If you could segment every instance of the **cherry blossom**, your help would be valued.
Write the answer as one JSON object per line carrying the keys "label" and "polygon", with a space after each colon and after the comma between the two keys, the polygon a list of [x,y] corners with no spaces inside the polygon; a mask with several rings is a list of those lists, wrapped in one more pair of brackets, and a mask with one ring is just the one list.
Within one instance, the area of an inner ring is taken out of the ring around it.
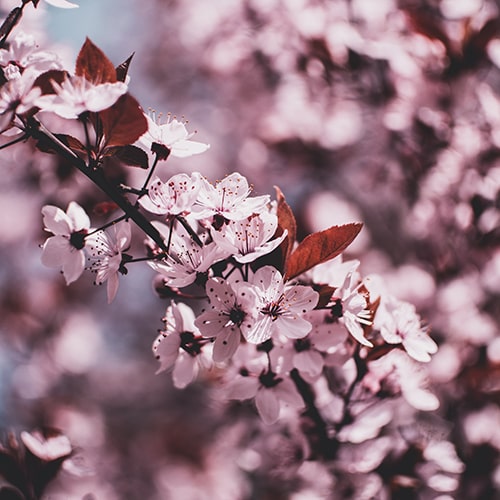
{"label": "cherry blossom", "polygon": [[220,248],[213,242],[203,244],[202,241],[197,242],[188,234],[184,232],[173,232],[170,237],[170,230],[162,230],[166,243],[169,247],[169,254],[161,260],[154,260],[149,262],[150,266],[159,273],[161,274],[168,286],[185,287],[195,282],[199,275],[207,275],[208,271],[212,265],[226,258],[228,255],[226,251]]}
{"label": "cherry blossom", "polygon": [[67,209],[66,213],[59,208],[51,205],[47,205],[42,208],[43,220],[45,226],[45,230],[53,233],[55,235],[48,238],[43,245],[41,259],[43,264],[49,267],[61,268],[67,284],[70,284],[79,278],[83,272],[85,267],[85,255],[84,251],[85,239],[90,228],[90,221],[88,216],[83,209],[75,202],[70,202]]}
{"label": "cherry blossom", "polygon": [[53,69],[62,69],[62,64],[57,54],[39,49],[33,36],[21,31],[13,39],[10,43],[8,49],[0,48],[0,66],[4,69],[4,73],[9,80],[8,74],[13,72],[6,71],[7,66],[15,66],[21,74],[27,68],[38,74]]}
{"label": "cherry blossom", "polygon": [[260,416],[265,423],[269,425],[275,423],[278,419],[280,415],[280,410],[283,405],[289,405],[294,408],[299,408],[303,407],[303,402],[292,381],[286,376],[280,376],[269,369],[264,369],[259,375],[249,372],[246,368],[242,368],[238,374],[229,384],[227,390],[227,395],[228,399],[249,400],[254,399],[256,407]]}
{"label": "cherry blossom", "polygon": [[107,281],[107,293],[108,303],[112,302],[116,295],[119,284],[118,272],[122,271],[122,252],[130,246],[131,230],[130,224],[126,221],[121,221],[104,230],[100,230],[88,236],[86,244],[88,251],[88,269],[96,273],[95,284],[100,285]]}
{"label": "cherry blossom", "polygon": [[348,331],[359,343],[368,347],[373,347],[372,342],[365,338],[362,325],[371,325],[370,312],[367,308],[367,301],[365,296],[359,292],[356,273],[349,273],[346,277],[342,286],[336,289],[331,298],[333,304],[332,313],[343,322]]}
{"label": "cherry blossom", "polygon": [[27,112],[36,106],[41,94],[41,90],[38,86],[33,87],[35,75],[33,71],[27,70],[22,73],[15,70],[11,77],[0,89],[0,132],[4,132],[15,124],[13,122],[15,114],[22,114]]}
{"label": "cherry blossom", "polygon": [[416,409],[424,411],[431,411],[439,408],[439,401],[435,395],[427,389],[428,381],[426,374],[419,365],[402,350],[394,349],[375,361],[370,362],[368,366],[369,371],[363,380],[363,386],[368,388],[375,393],[379,392],[382,388],[395,394],[402,394],[408,403]]}
{"label": "cherry blossom", "polygon": [[286,285],[278,270],[270,266],[259,268],[250,281],[258,295],[259,305],[259,313],[253,323],[244,322],[242,326],[243,333],[247,341],[256,344],[264,342],[273,336],[281,334],[289,338],[294,339],[305,337],[312,327],[311,323],[301,316],[316,306],[319,294],[310,287],[302,285]]}
{"label": "cherry blossom", "polygon": [[205,178],[201,178],[201,186],[196,203],[193,208],[193,213],[198,219],[202,219],[217,215],[229,220],[242,220],[256,213],[261,213],[270,200],[269,194],[250,198],[251,189],[246,178],[236,171],[213,185]]}
{"label": "cherry blossom", "polygon": [[38,98],[36,102],[37,106],[42,110],[52,112],[66,119],[75,119],[85,111],[98,112],[108,108],[114,104],[120,96],[126,93],[128,88],[126,84],[122,82],[94,84],[83,77],[75,75],[65,79],[61,84],[52,80],[52,84],[56,93],[44,95]]}
{"label": "cherry blossom", "polygon": [[236,261],[240,263],[247,263],[255,261],[258,258],[273,251],[286,237],[288,233],[286,229],[281,236],[271,241],[269,241],[274,235],[278,226],[277,216],[268,212],[264,211],[260,213],[238,221],[231,220],[217,231],[214,227],[211,232],[214,241],[219,247],[227,249],[233,256]]}
{"label": "cherry blossom", "polygon": [[200,177],[198,173],[194,173],[190,176],[186,174],[182,173],[173,176],[167,182],[163,183],[158,177],[154,177],[148,189],[148,195],[139,198],[139,202],[142,207],[148,211],[155,214],[171,216],[176,215],[187,215],[191,210],[193,204],[196,199],[200,185],[198,181]]}
{"label": "cherry blossom", "polygon": [[206,290],[211,307],[209,310],[202,312],[195,322],[204,337],[216,337],[213,353],[214,362],[222,362],[227,360],[234,354],[240,343],[241,337],[241,327],[244,322],[249,322],[251,317],[256,314],[257,297],[251,288],[245,283],[238,280],[225,280],[218,278],[212,278],[207,281]]}
{"label": "cherry blossom", "polygon": [[380,332],[385,341],[391,344],[402,344],[408,354],[417,361],[424,362],[429,362],[431,358],[430,354],[434,354],[438,351],[438,346],[429,336],[421,324],[420,318],[416,312],[415,308],[412,304],[398,300],[390,296],[385,296],[381,303],[377,312],[377,321],[375,326],[380,328]]}
{"label": "cherry blossom", "polygon": [[173,368],[172,374],[175,387],[180,389],[185,387],[193,381],[199,371],[199,363],[206,367],[207,363],[202,356],[202,347],[207,341],[202,339],[195,324],[195,315],[191,308],[183,303],[172,302],[166,311],[164,319],[165,326],[153,343],[152,350],[160,365],[157,374]]}
{"label": "cherry blossom", "polygon": [[196,132],[188,132],[185,125],[186,122],[180,121],[168,114],[166,122],[162,123],[162,114],[156,115],[155,111],[151,111],[150,114],[145,114],[148,122],[148,131],[140,137],[137,142],[147,149],[157,153],[160,160],[166,160],[169,155],[176,157],[183,158],[202,153],[209,149],[209,144],[189,140]]}

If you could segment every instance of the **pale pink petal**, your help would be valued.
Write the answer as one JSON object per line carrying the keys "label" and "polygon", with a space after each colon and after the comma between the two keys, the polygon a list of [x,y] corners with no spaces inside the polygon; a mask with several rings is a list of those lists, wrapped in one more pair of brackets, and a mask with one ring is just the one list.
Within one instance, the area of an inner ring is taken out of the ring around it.
{"label": "pale pink petal", "polygon": [[152,348],[153,352],[160,363],[160,366],[156,373],[157,374],[172,367],[174,364],[179,354],[180,342],[180,337],[177,333],[167,334],[163,332],[154,340]]}
{"label": "pale pink petal", "polygon": [[195,324],[199,329],[201,333],[204,337],[215,337],[223,330],[229,319],[227,315],[223,314],[220,312],[214,310],[210,310],[203,313],[196,319]]}
{"label": "pale pink petal", "polygon": [[210,148],[209,144],[188,140],[180,140],[171,145],[171,155],[180,158],[188,157],[195,154],[200,154],[206,151]]}
{"label": "pale pink petal", "polygon": [[230,399],[245,400],[253,398],[256,394],[259,386],[259,382],[257,378],[248,376],[248,377],[239,376],[235,379],[231,380],[228,386],[226,396]]}
{"label": "pale pink petal", "polygon": [[271,317],[268,315],[253,323],[249,323],[243,322],[240,328],[246,340],[250,343],[259,344],[267,340],[272,337],[272,332],[273,322]]}
{"label": "pale pink petal", "polygon": [[280,408],[279,401],[274,391],[263,387],[259,389],[255,398],[256,407],[264,423],[269,424],[273,424],[278,420],[279,416]]}
{"label": "pale pink petal", "polygon": [[218,335],[214,344],[213,355],[213,360],[218,363],[223,362],[231,358],[237,349],[240,343],[240,331],[236,326],[231,328],[226,328]]}
{"label": "pale pink petal", "polygon": [[49,462],[70,455],[72,451],[72,447],[68,438],[63,433],[45,438],[39,432],[29,433],[23,430],[20,435],[23,444],[29,449],[31,453],[44,461]]}
{"label": "pale pink petal", "polygon": [[294,365],[300,372],[304,372],[308,374],[313,377],[318,376],[322,371],[324,364],[323,358],[319,352],[312,350],[308,350],[299,352],[294,355]]}
{"label": "pale pink petal", "polygon": [[79,6],[66,0],[45,0],[46,2],[47,3],[53,6],[60,8],[70,9],[71,8],[78,8]]}
{"label": "pale pink petal", "polygon": [[275,329],[281,331],[279,332],[291,339],[296,339],[305,337],[310,331],[312,327],[311,323],[299,316],[284,315],[279,317],[277,321],[274,324]]}
{"label": "pale pink petal", "polygon": [[69,203],[67,210],[67,214],[72,222],[72,226],[74,233],[83,229],[90,229],[90,220],[87,214],[83,208],[75,202],[73,201]]}
{"label": "pale pink petal", "polygon": [[70,235],[73,230],[71,219],[68,216],[64,211],[57,207],[49,205],[47,205],[42,208],[43,220],[46,229],[56,235]]}
{"label": "pale pink petal", "polygon": [[74,247],[72,250],[67,256],[62,267],[64,277],[67,285],[75,281],[80,277],[84,270],[85,266],[85,255],[83,251],[76,250]]}
{"label": "pale pink petal", "polygon": [[198,366],[196,362],[196,358],[192,356],[185,352],[181,352],[178,357],[174,367],[173,374],[173,378],[174,386],[179,389],[185,388],[189,384],[192,382],[196,375],[198,370]]}
{"label": "pale pink petal", "polygon": [[304,406],[304,402],[297,389],[294,383],[288,378],[284,378],[281,382],[272,389],[278,398],[278,399],[295,408],[300,408]]}
{"label": "pale pink petal", "polygon": [[105,83],[94,86],[87,90],[85,97],[85,106],[88,111],[97,112],[101,111],[110,107],[119,99],[119,97],[127,92],[128,86],[122,82],[117,82],[115,83]]}
{"label": "pale pink petal", "polygon": [[107,279],[107,297],[108,303],[111,303],[114,299],[117,293],[119,285],[119,280],[118,275],[116,272],[110,274]]}
{"label": "pale pink petal", "polygon": [[42,250],[41,261],[46,267],[56,268],[60,267],[65,260],[72,248],[68,238],[61,236],[52,236],[45,241]]}

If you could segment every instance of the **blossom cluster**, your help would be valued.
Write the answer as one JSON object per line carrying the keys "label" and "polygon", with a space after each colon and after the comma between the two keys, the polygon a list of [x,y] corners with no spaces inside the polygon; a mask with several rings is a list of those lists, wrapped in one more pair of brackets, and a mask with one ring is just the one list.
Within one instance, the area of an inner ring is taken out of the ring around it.
{"label": "blossom cluster", "polygon": [[[113,301],[118,290],[119,278],[133,262],[146,261],[159,276],[161,293],[172,297],[164,318],[165,325],[153,344],[153,351],[160,364],[159,372],[172,369],[174,385],[182,389],[194,380],[199,371],[219,371],[227,399],[254,399],[258,412],[267,424],[278,420],[281,406],[304,407],[296,377],[314,383],[323,375],[324,367],[341,366],[358,355],[366,364],[365,389],[376,395],[385,380],[397,373],[397,388],[416,409],[436,409],[438,400],[421,386],[424,382],[403,376],[416,362],[428,362],[438,349],[412,305],[395,299],[376,286],[377,280],[361,278],[359,260],[344,260],[342,253],[361,230],[361,224],[348,224],[312,234],[300,243],[296,241],[296,220],[282,193],[277,188],[277,201],[266,195],[253,196],[248,180],[237,171],[213,183],[198,172],[176,174],[164,180],[154,173],[156,165],[171,155],[182,158],[207,151],[210,145],[192,140],[184,121],[144,111],[128,91],[128,61],[116,68],[88,38],[78,55],[74,75],[63,68],[56,55],[39,49],[31,36],[21,33],[15,36],[8,49],[0,49],[0,63],[4,77],[0,114],[3,132],[38,139],[40,148],[51,148],[75,161],[76,166],[110,196],[123,212],[102,227],[93,228],[85,210],[73,200],[65,210],[50,204],[42,208],[45,230],[53,234],[43,243],[41,259],[46,266],[60,268],[67,284],[76,281],[85,270],[95,273],[95,284],[107,283],[108,302]],[[118,157],[126,164],[149,170],[142,187],[114,186],[111,190],[103,180],[108,157]],[[43,117],[49,113],[81,123],[83,140],[64,134],[51,134],[43,126]],[[134,257],[128,253],[131,243],[131,220],[146,233],[145,256]]]}
{"label": "blossom cluster", "polygon": [[[362,442],[354,425],[382,400],[400,395],[415,410],[431,411],[439,407],[439,400],[428,387],[424,367],[439,348],[413,305],[392,295],[375,275],[363,276],[360,261],[344,253],[363,228],[358,222],[330,227],[299,239],[298,222],[279,187],[273,196],[255,192],[247,177],[236,171],[216,180],[194,171],[162,177],[156,167],[171,157],[184,158],[208,152],[209,144],[194,140],[185,120],[145,110],[129,92],[131,57],[116,67],[89,38],[79,51],[74,70],[66,69],[56,54],[39,49],[32,36],[19,32],[0,51],[0,130],[10,146],[30,139],[40,152],[59,155],[98,187],[110,199],[107,223],[94,225],[88,212],[75,200],[63,208],[49,203],[42,208],[43,226],[49,235],[41,246],[41,260],[46,266],[60,270],[68,286],[86,274],[93,274],[95,285],[106,285],[108,303],[116,299],[121,279],[133,265],[146,263],[155,274],[154,283],[159,296],[168,299],[162,326],[151,345],[159,366],[156,373],[170,372],[175,387],[182,390],[197,380],[207,381],[216,386],[225,402],[248,401],[265,424],[310,418],[317,436],[308,440],[309,456],[335,459],[340,441]],[[128,186],[109,175],[108,168],[112,161],[144,171],[144,180],[136,186]],[[325,393],[341,401],[341,412],[332,412],[331,401],[324,402]],[[72,123],[64,132],[49,129],[46,123]],[[379,446],[380,462],[388,451],[383,443]],[[55,6],[71,7],[70,2],[52,2]],[[367,438],[375,438],[384,421]],[[336,387],[332,379],[336,376],[343,381]],[[359,401],[364,409],[354,408]]]}

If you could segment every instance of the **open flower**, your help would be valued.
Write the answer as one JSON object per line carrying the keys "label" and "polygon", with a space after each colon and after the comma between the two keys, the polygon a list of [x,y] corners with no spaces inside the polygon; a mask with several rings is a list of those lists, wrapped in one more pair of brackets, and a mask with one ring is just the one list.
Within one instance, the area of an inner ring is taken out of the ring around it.
{"label": "open flower", "polygon": [[166,244],[169,248],[169,254],[161,260],[154,260],[149,262],[149,265],[161,275],[168,286],[181,287],[185,287],[194,283],[199,275],[207,273],[211,266],[227,257],[228,255],[227,251],[218,247],[214,242],[204,244],[200,241],[196,242],[187,232],[173,231],[170,236],[170,231],[165,224],[157,223],[155,225],[163,236]]}
{"label": "open flower", "polygon": [[270,425],[276,422],[280,415],[280,410],[282,405],[289,405],[295,408],[302,408],[303,402],[298,392],[293,383],[287,375],[280,376],[271,370],[267,369],[263,370],[259,375],[254,374],[243,368],[239,373],[229,384],[227,395],[228,398],[242,400],[254,399],[256,407],[260,416],[265,423]]}
{"label": "open flower", "polygon": [[235,172],[213,185],[205,178],[201,178],[201,186],[196,203],[193,208],[193,215],[199,219],[203,219],[216,215],[221,216],[225,219],[230,220],[242,220],[256,213],[260,213],[269,202],[270,196],[266,195],[250,198],[251,189],[246,178],[239,173]]}
{"label": "open flower", "polygon": [[231,283],[220,278],[213,278],[207,281],[206,290],[210,303],[211,308],[200,315],[195,322],[204,337],[216,337],[213,353],[214,362],[223,362],[233,356],[241,341],[241,325],[245,322],[249,322],[249,318],[255,315],[257,298],[247,284],[236,280]]}
{"label": "open flower", "polygon": [[107,291],[108,303],[112,302],[117,292],[119,284],[118,273],[121,269],[122,263],[122,252],[128,248],[130,244],[131,232],[130,224],[124,220],[108,228],[96,232],[88,237],[87,245],[89,256],[89,270],[96,272],[95,284],[100,285],[107,281]]}
{"label": "open flower", "polygon": [[173,380],[175,387],[180,389],[186,387],[197,375],[199,368],[198,363],[207,364],[202,354],[202,348],[208,342],[200,336],[194,321],[195,315],[191,308],[185,304],[173,302],[167,309],[164,320],[165,326],[153,343],[152,350],[160,365],[157,374],[173,368]]}
{"label": "open flower", "polygon": [[222,226],[219,230],[212,229],[211,233],[214,241],[219,247],[227,249],[233,256],[236,261],[240,263],[249,263],[264,255],[269,253],[279,246],[289,232],[285,230],[281,236],[269,242],[276,232],[278,223],[277,216],[268,212],[263,212],[238,221],[230,221]]}
{"label": "open flower", "polygon": [[331,298],[334,304],[333,308],[339,310],[337,315],[343,323],[353,338],[361,344],[370,347],[374,346],[369,340],[365,338],[363,329],[361,325],[371,325],[371,316],[365,296],[359,292],[359,286],[357,283],[357,277],[355,273],[351,272],[346,277],[342,286],[336,289]]}
{"label": "open flower", "polygon": [[166,121],[162,123],[162,114],[157,115],[153,111],[145,115],[148,122],[148,131],[138,139],[138,143],[147,149],[157,153],[160,160],[165,160],[169,155],[182,158],[202,153],[211,147],[207,144],[190,140],[195,132],[188,133],[185,124],[187,122],[180,121],[168,114]]}
{"label": "open flower", "polygon": [[190,176],[186,174],[182,173],[172,176],[167,182],[163,183],[158,177],[153,178],[146,196],[139,198],[140,205],[146,210],[154,214],[170,216],[181,215],[185,215],[190,212],[195,201],[200,187],[199,182],[199,174],[194,173]]}
{"label": "open flower", "polygon": [[121,96],[127,92],[128,86],[122,82],[109,83],[109,82],[97,84],[91,82],[85,78],[80,76],[73,76],[65,79],[61,84],[52,79],[52,85],[56,93],[43,95],[37,99],[36,104],[41,110],[52,112],[66,119],[75,119],[82,113],[86,111],[99,112],[112,106]]}
{"label": "open flower", "polygon": [[269,339],[275,334],[280,334],[292,339],[303,338],[308,334],[312,327],[311,323],[302,317],[303,315],[314,308],[318,302],[319,294],[308,286],[286,284],[278,270],[270,266],[266,266],[259,269],[250,280],[258,297],[259,310],[254,322],[243,322],[242,331],[247,341],[251,343],[259,344]]}
{"label": "open flower", "polygon": [[79,278],[83,271],[85,266],[85,256],[84,252],[85,238],[90,227],[90,221],[88,216],[83,209],[75,202],[70,202],[67,209],[66,213],[58,207],[47,205],[42,208],[43,220],[46,231],[52,232],[54,236],[49,237],[45,242],[42,248],[42,254],[41,259],[43,264],[49,267],[61,268],[67,284],[69,284]]}
{"label": "open flower", "polygon": [[431,358],[430,354],[436,353],[438,349],[437,345],[427,333],[421,324],[420,318],[412,304],[397,300],[390,296],[381,302],[376,316],[377,322],[376,326],[380,327],[380,334],[387,343],[392,344],[402,344],[407,353],[416,360],[422,362],[429,362]]}
{"label": "open flower", "polygon": [[27,68],[38,74],[53,69],[62,69],[62,65],[57,54],[47,51],[39,50],[34,37],[21,31],[11,41],[6,49],[0,49],[0,65],[4,70],[4,74],[9,80],[9,75],[12,71],[5,71],[8,66],[15,66],[21,74]]}

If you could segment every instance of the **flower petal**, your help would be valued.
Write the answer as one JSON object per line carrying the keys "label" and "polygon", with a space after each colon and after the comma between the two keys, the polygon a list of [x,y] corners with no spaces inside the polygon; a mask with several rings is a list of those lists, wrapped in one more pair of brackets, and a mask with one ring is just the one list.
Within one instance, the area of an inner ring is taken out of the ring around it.
{"label": "flower petal", "polygon": [[279,416],[280,408],[279,401],[276,395],[273,390],[262,387],[259,390],[255,398],[256,407],[264,423],[269,424],[273,424],[278,420]]}
{"label": "flower petal", "polygon": [[213,353],[213,360],[217,363],[224,362],[232,357],[240,343],[240,330],[236,327],[229,328],[225,328],[218,336],[214,344]]}

